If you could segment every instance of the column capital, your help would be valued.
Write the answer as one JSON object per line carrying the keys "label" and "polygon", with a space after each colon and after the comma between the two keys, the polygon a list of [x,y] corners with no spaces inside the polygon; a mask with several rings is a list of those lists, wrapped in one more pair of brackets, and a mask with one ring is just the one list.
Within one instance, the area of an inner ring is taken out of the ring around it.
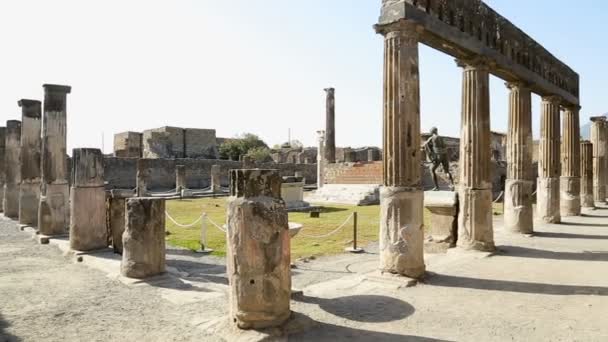
{"label": "column capital", "polygon": [[544,102],[548,102],[556,105],[560,105],[562,101],[561,97],[560,97],[556,95],[551,95],[549,96],[542,96],[542,101]]}
{"label": "column capital", "polygon": [[7,121],[6,122],[6,128],[10,130],[11,129],[20,129],[21,125],[21,121],[17,120],[9,120]]}
{"label": "column capital", "polygon": [[604,116],[592,116],[594,117],[590,117],[590,121],[595,122],[604,122],[606,121],[606,117]]}
{"label": "column capital", "polygon": [[496,64],[487,57],[479,56],[475,56],[471,58],[461,58],[455,59],[457,66],[463,68],[465,71],[470,70],[482,70],[489,71],[490,67]]}
{"label": "column capital", "polygon": [[329,88],[324,88],[324,91],[329,95],[333,95],[335,92],[335,88],[331,87],[327,87]]}
{"label": "column capital", "polygon": [[569,111],[580,111],[582,107],[580,105],[576,105],[568,104],[569,105],[564,105],[564,108]]}
{"label": "column capital", "polygon": [[414,38],[418,39],[419,35],[423,31],[423,27],[411,21],[405,20],[399,20],[399,21],[388,24],[381,25],[379,24],[374,25],[374,29],[378,35],[380,34],[388,38],[391,38],[397,36]]}
{"label": "column capital", "polygon": [[18,101],[18,106],[21,107],[26,107],[39,106],[41,105],[41,101],[37,100],[27,99],[22,99]]}
{"label": "column capital", "polygon": [[23,108],[22,109],[22,118],[29,118],[40,119],[41,117],[41,102],[37,100],[21,99],[18,103],[19,107]]}
{"label": "column capital", "polygon": [[526,82],[517,80],[518,81],[509,81],[505,82],[505,86],[509,89],[511,90],[520,89],[525,89],[530,90],[530,84]]}
{"label": "column capital", "polygon": [[324,130],[320,130],[315,133],[317,133],[317,137],[320,141],[324,141],[325,136],[325,132]]}
{"label": "column capital", "polygon": [[71,91],[71,86],[64,85],[48,84],[44,84],[43,87],[44,88],[46,92],[55,93],[60,93],[69,94]]}

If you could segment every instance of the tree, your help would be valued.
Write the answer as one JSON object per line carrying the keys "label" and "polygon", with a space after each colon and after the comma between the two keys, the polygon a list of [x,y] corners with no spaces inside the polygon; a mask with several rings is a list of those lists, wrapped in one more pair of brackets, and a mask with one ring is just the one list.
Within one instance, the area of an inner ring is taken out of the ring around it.
{"label": "tree", "polygon": [[271,159],[271,156],[270,149],[266,147],[254,147],[248,151],[246,155],[253,159],[255,161],[261,162],[265,162]]}
{"label": "tree", "polygon": [[245,155],[251,150],[255,148],[263,148],[268,149],[267,144],[263,141],[256,135],[251,133],[246,133],[238,136],[234,139],[228,141],[221,145],[219,151],[221,159],[239,160],[240,156]]}

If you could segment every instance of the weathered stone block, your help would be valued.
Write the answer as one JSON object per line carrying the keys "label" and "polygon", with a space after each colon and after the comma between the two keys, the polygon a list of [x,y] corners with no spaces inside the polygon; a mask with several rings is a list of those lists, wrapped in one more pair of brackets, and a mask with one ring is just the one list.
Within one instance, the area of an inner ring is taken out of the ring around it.
{"label": "weathered stone block", "polygon": [[18,219],[19,215],[19,185],[15,184],[11,184],[7,183],[4,187],[4,199],[3,197],[4,215],[7,217],[14,219]]}
{"label": "weathered stone block", "polygon": [[491,252],[495,250],[492,222],[493,213],[492,210],[492,191],[489,189],[484,189],[478,190],[461,187],[459,191],[459,200],[460,206],[458,238],[457,245],[467,250],[474,250]]}
{"label": "weathered stone block", "polygon": [[531,181],[507,179],[505,184],[504,207],[504,217],[505,227],[508,231],[529,234],[533,232],[533,220],[532,197],[532,188],[533,184]]}
{"label": "weathered stone block", "polygon": [[44,235],[61,235],[67,233],[69,215],[68,211],[69,209],[67,205],[69,200],[69,189],[67,184],[48,184],[43,185],[46,189],[46,195],[41,195],[38,216],[38,224],[40,233]]}
{"label": "weathered stone block", "polygon": [[280,198],[281,179],[277,170],[231,170],[231,197],[228,204],[227,263],[230,286],[230,316],[237,326],[244,329],[273,327],[283,324],[290,316],[291,279],[290,262],[290,242],[287,211],[284,203]]}
{"label": "weathered stone block", "polygon": [[37,227],[38,223],[38,208],[40,201],[40,183],[28,183],[22,182],[20,186],[19,201],[19,223],[32,226]]}
{"label": "weathered stone block", "polygon": [[79,251],[90,251],[107,247],[107,230],[106,225],[105,190],[101,187],[72,187],[70,194],[71,215],[70,220],[70,233],[69,237],[71,249]]}
{"label": "weathered stone block", "polygon": [[444,191],[428,191],[424,193],[424,206],[431,213],[430,220],[430,225],[427,230],[427,241],[432,242],[439,245],[443,245],[443,249],[455,246],[457,238],[458,222],[458,198],[456,192]]}
{"label": "weathered stone block", "polygon": [[413,278],[419,278],[423,276],[425,271],[423,244],[424,240],[423,219],[423,192],[416,189],[397,187],[381,187],[380,192],[380,232],[379,236],[380,256],[380,270],[384,272],[402,275]]}
{"label": "weathered stone block", "polygon": [[537,189],[537,218],[540,222],[547,223],[560,223],[561,219],[560,214],[560,202],[559,198],[560,194],[560,178],[538,178]]}
{"label": "weathered stone block", "polygon": [[140,197],[127,199],[126,206],[126,219],[125,230],[122,237],[123,249],[121,268],[121,274],[126,277],[142,279],[163,273],[165,270],[165,200],[156,198],[144,198]]}
{"label": "weathered stone block", "polygon": [[125,212],[126,198],[109,198],[109,222],[111,235],[112,245],[115,254],[122,254],[123,252],[122,236],[124,232],[125,228]]}
{"label": "weathered stone block", "polygon": [[581,181],[580,177],[568,177],[562,176],[560,179],[560,213],[561,217],[575,216],[579,216],[581,213],[581,200],[580,196],[581,188]]}

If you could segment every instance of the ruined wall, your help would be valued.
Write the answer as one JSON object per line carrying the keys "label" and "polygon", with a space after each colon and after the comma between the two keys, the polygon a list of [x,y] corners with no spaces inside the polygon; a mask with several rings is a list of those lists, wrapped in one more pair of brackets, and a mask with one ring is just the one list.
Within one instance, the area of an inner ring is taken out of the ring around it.
{"label": "ruined wall", "polygon": [[127,158],[137,158],[142,156],[142,133],[129,131],[129,132],[118,133],[114,135],[114,156],[118,157]]}
{"label": "ruined wall", "polygon": [[188,128],[184,129],[185,139],[184,143],[185,157],[188,158],[198,158],[215,159],[218,155],[216,135],[216,131],[213,129],[196,129]]}
{"label": "ruined wall", "polygon": [[184,131],[182,128],[166,126],[160,128],[145,130],[143,133],[143,158],[182,158],[185,156],[184,145]]}
{"label": "ruined wall", "polygon": [[[221,171],[221,183],[224,187],[229,185],[228,170],[242,168],[242,163],[237,161],[202,159],[145,159],[145,163],[151,169],[151,175],[147,186],[152,190],[167,190],[175,188],[175,165],[184,165],[186,170],[186,187],[194,189],[198,189],[210,186],[210,173],[212,165],[220,165]],[[121,158],[109,157],[104,159],[104,172],[107,189],[119,188],[130,189],[135,188],[137,158]],[[255,163],[255,167],[266,169],[279,169],[281,176],[293,176],[296,171],[302,171],[307,183],[316,183],[316,164],[291,164]]]}

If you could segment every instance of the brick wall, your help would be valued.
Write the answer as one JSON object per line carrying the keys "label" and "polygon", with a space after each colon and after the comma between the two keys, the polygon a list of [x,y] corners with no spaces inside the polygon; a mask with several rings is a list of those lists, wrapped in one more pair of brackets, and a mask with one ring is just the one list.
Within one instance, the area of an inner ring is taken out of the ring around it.
{"label": "brick wall", "polygon": [[327,165],[325,169],[325,184],[382,184],[382,162],[359,162],[357,163],[339,163]]}

